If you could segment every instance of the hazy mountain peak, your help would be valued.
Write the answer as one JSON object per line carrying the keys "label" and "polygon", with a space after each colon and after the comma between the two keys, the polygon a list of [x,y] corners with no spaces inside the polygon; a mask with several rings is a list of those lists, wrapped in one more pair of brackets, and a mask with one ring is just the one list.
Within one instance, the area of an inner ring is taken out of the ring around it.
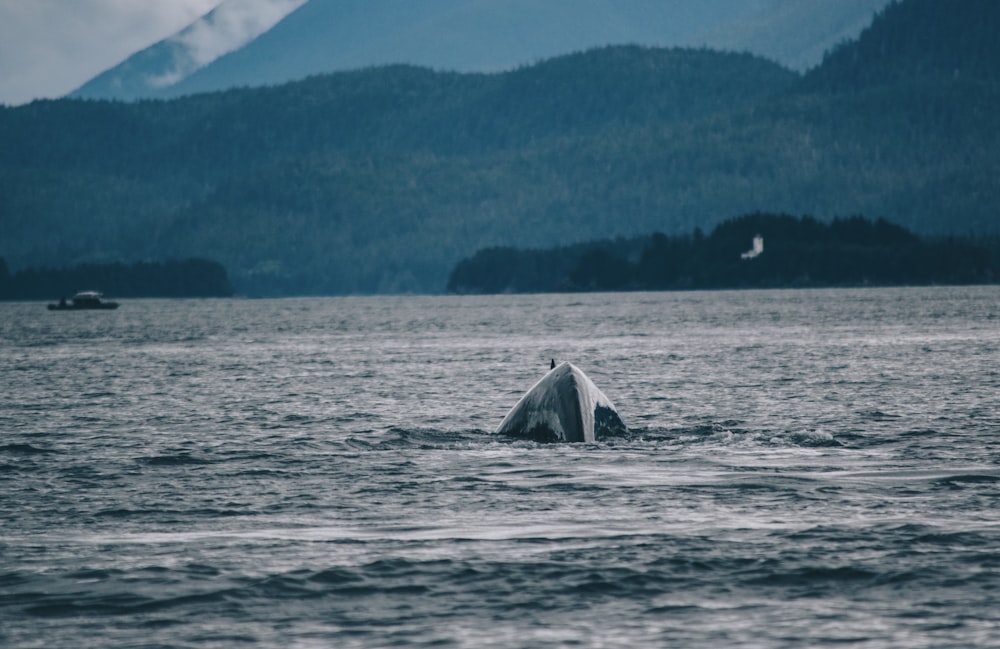
{"label": "hazy mountain peak", "polygon": [[240,48],[270,29],[288,14],[304,4],[308,0],[226,0],[210,12],[173,36],[135,54],[121,64],[103,73],[71,94],[81,97],[132,99],[155,94],[157,90],[173,86],[221,56]]}
{"label": "hazy mountain peak", "polygon": [[230,0],[166,41],[179,46],[179,56],[175,61],[176,67],[157,76],[147,77],[150,85],[157,88],[173,84],[221,56],[238,48],[272,27],[292,10],[304,4],[305,0]]}

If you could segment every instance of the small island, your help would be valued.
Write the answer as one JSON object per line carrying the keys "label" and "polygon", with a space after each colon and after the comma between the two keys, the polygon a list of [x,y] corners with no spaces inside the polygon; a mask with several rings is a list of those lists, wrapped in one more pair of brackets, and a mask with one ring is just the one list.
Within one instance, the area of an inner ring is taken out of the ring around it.
{"label": "small island", "polygon": [[202,259],[190,259],[179,261],[98,264],[83,264],[68,268],[29,268],[10,274],[4,259],[0,257],[0,300],[29,300],[52,299],[75,293],[71,303],[59,302],[52,310],[95,308],[116,308],[107,305],[117,303],[100,301],[101,295],[90,287],[99,287],[102,291],[119,298],[160,297],[231,297],[234,291],[224,267],[216,262]]}
{"label": "small island", "polygon": [[548,292],[874,286],[996,283],[1000,277],[1000,246],[997,241],[948,238],[924,239],[901,227],[883,220],[871,221],[861,216],[822,222],[810,217],[755,213],[723,222],[707,236],[698,228],[691,235],[671,237],[661,233],[629,239],[615,239],[547,249],[486,248],[459,262],[452,271],[446,288],[449,293],[468,294]]}

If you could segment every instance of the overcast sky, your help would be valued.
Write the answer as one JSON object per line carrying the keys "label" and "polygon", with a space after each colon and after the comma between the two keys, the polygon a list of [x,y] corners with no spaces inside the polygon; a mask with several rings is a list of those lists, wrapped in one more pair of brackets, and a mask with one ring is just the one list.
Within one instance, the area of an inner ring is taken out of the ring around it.
{"label": "overcast sky", "polygon": [[[132,54],[176,33],[220,4],[223,0],[0,0],[0,103],[14,106],[34,99],[59,97],[75,89],[96,75],[119,63]],[[275,4],[291,7],[300,3],[288,0],[228,0],[227,4],[236,4],[273,14]]]}

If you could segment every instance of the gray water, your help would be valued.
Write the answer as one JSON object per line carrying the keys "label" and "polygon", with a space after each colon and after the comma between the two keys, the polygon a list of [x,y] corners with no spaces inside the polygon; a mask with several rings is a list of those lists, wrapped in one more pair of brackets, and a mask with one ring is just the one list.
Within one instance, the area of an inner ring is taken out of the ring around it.
{"label": "gray water", "polygon": [[[0,645],[7,647],[641,647],[1000,647],[1000,287],[463,297],[401,297],[261,300],[133,300],[113,312],[47,312],[40,303],[0,303]],[[542,444],[492,435],[505,413],[546,370],[550,359],[574,361],[616,405],[632,434],[594,444]]]}

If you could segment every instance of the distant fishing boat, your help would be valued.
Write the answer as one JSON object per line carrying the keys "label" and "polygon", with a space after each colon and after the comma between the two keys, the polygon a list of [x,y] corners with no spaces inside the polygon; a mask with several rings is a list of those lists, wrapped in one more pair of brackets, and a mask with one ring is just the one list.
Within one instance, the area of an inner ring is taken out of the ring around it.
{"label": "distant fishing boat", "polygon": [[58,304],[47,304],[48,310],[105,310],[118,309],[119,303],[112,301],[104,301],[102,293],[95,291],[82,291],[76,293],[68,303],[65,298],[61,298]]}

